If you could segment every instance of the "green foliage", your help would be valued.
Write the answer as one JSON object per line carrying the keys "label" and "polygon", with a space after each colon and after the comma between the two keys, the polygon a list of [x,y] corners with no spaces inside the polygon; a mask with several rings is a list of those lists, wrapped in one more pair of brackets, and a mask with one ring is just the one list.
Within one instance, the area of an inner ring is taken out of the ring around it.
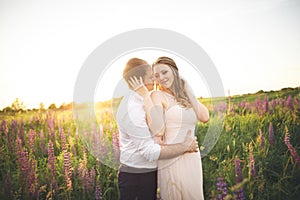
{"label": "green foliage", "polygon": [[[106,106],[112,105],[116,108],[120,99],[117,99],[113,104],[109,103],[98,105],[102,112],[96,112],[97,122],[84,121],[75,123],[71,111],[65,110],[55,110],[56,106],[51,107],[52,111],[34,111],[12,115],[5,113],[0,119],[0,199],[94,199],[101,187],[102,199],[119,199],[116,168],[110,167],[104,163],[113,163],[116,158],[113,146],[114,135],[118,132],[114,116]],[[299,89],[286,88],[280,91],[259,93],[259,102],[257,94],[251,94],[244,96],[231,97],[231,108],[222,113],[214,109],[213,105],[224,102],[224,98],[208,99],[200,99],[210,108],[211,120],[207,124],[199,123],[196,130],[196,134],[200,145],[204,142],[208,129],[216,123],[221,116],[225,117],[219,139],[213,149],[202,159],[205,195],[206,199],[217,199],[219,193],[217,185],[217,177],[223,177],[228,187],[228,194],[226,199],[237,199],[235,195],[236,190],[243,188],[245,199],[300,199],[300,169],[295,158],[285,143],[287,128],[289,133],[289,141],[296,152],[300,153],[300,120]],[[92,137],[81,138],[85,133],[79,130],[86,130],[88,134],[96,133],[105,136],[101,143],[106,150],[99,161],[91,149],[96,146]],[[243,182],[236,182],[235,158],[240,158]],[[48,152],[49,141],[53,143],[54,160],[55,172],[51,170]],[[274,144],[272,144],[269,135],[270,123],[274,130]],[[293,108],[288,108],[287,99],[290,94],[293,98]],[[251,154],[254,159],[254,167],[256,174],[251,174]],[[264,107],[264,95],[268,95],[268,102],[269,108]],[[95,131],[93,124],[101,125],[102,129],[99,133],[99,125]],[[66,175],[70,172],[71,176],[69,184]],[[246,106],[239,105],[242,101],[246,101]],[[278,103],[271,106],[272,99]],[[63,109],[71,105],[65,105]],[[78,126],[84,129],[78,130]]]}

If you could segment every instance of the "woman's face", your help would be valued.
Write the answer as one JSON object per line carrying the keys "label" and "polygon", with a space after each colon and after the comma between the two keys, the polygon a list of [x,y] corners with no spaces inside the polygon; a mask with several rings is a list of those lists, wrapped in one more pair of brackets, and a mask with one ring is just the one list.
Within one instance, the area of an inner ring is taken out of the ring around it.
{"label": "woman's face", "polygon": [[162,87],[169,88],[171,87],[174,81],[174,77],[172,69],[167,65],[165,64],[156,64],[153,69],[154,77],[157,83],[161,85]]}

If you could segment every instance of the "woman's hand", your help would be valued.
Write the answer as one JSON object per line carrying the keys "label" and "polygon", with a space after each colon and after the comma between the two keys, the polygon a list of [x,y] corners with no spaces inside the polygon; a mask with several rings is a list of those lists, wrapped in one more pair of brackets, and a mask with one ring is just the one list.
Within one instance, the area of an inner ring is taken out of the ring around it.
{"label": "woman's hand", "polygon": [[149,94],[148,90],[144,84],[143,81],[142,77],[139,77],[139,79],[135,76],[131,77],[128,81],[130,85],[133,89],[136,92],[142,96],[146,96],[145,95]]}

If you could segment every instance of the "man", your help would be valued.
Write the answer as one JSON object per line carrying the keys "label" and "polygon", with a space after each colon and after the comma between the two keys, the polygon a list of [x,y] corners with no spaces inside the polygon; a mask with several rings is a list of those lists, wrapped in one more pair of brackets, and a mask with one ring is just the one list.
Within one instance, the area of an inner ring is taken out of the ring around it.
{"label": "man", "polygon": [[[168,145],[158,144],[155,140],[155,135],[149,131],[147,123],[154,123],[154,121],[162,122],[159,120],[151,120],[151,117],[155,117],[156,110],[152,103],[148,90],[153,90],[153,84],[152,71],[150,65],[144,60],[136,58],[132,58],[127,63],[123,73],[123,77],[131,90],[130,94],[123,98],[120,104],[117,115],[117,120],[120,136],[120,142],[121,150],[120,159],[121,165],[119,171],[118,182],[121,200],[130,200],[134,199],[151,200],[156,199],[157,181],[157,159],[168,159],[176,157],[186,152],[194,152],[198,150],[197,140],[191,137],[191,132],[189,131],[183,143]],[[144,84],[134,88],[136,86],[140,77]],[[151,116],[146,116],[146,112],[145,109],[151,109]],[[157,125],[157,131],[159,131],[159,122]]]}

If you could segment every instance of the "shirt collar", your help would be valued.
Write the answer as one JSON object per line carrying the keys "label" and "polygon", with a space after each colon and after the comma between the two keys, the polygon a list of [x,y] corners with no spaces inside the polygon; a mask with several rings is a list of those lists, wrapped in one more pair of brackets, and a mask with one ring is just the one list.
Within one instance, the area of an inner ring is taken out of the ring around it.
{"label": "shirt collar", "polygon": [[143,102],[143,97],[136,92],[131,90],[130,92],[130,96],[134,101],[139,102]]}

